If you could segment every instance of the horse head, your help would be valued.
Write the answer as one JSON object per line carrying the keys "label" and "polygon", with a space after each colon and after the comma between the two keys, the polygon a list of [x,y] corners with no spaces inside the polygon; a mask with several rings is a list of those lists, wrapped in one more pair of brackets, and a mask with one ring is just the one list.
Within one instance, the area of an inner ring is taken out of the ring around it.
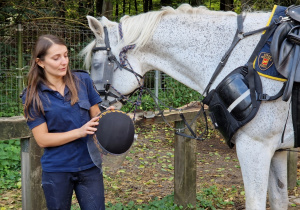
{"label": "horse head", "polygon": [[103,105],[108,106],[114,104],[118,109],[121,108],[122,104],[125,100],[126,96],[134,91],[137,87],[141,86],[141,81],[142,77],[141,66],[138,61],[138,60],[126,53],[132,46],[124,46],[123,41],[122,32],[118,23],[110,21],[103,16],[100,21],[93,17],[89,16],[87,17],[89,26],[95,36],[95,40],[88,45],[82,52],[82,53],[86,55],[85,62],[86,66],[91,68],[91,77],[93,80],[95,85],[103,100]]}

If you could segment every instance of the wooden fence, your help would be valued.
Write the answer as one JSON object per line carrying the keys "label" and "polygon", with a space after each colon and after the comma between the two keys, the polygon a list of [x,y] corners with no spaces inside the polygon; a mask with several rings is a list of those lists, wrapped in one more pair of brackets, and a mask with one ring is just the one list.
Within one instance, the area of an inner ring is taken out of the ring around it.
{"label": "wooden fence", "polygon": [[[37,209],[41,210],[46,209],[46,204],[41,185],[41,175],[42,171],[40,161],[43,151],[36,143],[25,121],[24,117],[20,116],[18,117],[0,118],[0,140],[21,139],[21,163],[22,167],[21,171],[22,183],[22,210],[28,210]],[[189,204],[196,205],[196,140],[182,137],[182,136],[175,135],[175,145],[174,160],[175,164],[174,169],[174,200],[176,204],[181,205],[185,207]],[[297,152],[289,152],[288,175],[289,187],[292,188],[296,186],[297,172]],[[166,120],[170,122],[175,122],[175,127],[179,129],[184,127],[184,123],[177,112],[171,112],[166,115]],[[155,116],[154,118],[148,119],[143,118],[138,121],[138,123],[145,124],[164,123],[162,117]],[[187,121],[191,121],[199,110],[197,109],[190,109],[183,112]]]}

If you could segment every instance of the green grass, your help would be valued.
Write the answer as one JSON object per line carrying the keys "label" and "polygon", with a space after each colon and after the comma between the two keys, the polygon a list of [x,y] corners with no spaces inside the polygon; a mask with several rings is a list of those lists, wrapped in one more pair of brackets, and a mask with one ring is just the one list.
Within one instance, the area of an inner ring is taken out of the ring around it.
{"label": "green grass", "polygon": [[174,203],[174,194],[169,195],[161,199],[156,198],[148,203],[146,204],[136,204],[135,202],[131,201],[127,204],[118,203],[113,205],[112,203],[107,203],[106,208],[110,210],[145,210],[152,209],[165,210],[196,209],[202,210],[207,209],[212,209],[212,210],[234,205],[234,201],[227,201],[228,194],[232,193],[236,193],[236,188],[232,187],[231,190],[220,189],[214,185],[206,188],[203,188],[196,198],[196,206],[191,205],[193,204],[188,204],[186,208],[183,207]]}

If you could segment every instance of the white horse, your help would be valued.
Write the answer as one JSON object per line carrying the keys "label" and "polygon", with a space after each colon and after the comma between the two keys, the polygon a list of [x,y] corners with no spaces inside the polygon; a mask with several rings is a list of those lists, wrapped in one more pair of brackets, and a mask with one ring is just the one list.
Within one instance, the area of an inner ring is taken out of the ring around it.
{"label": "white horse", "polygon": [[[211,11],[204,7],[193,8],[185,3],[175,10],[167,6],[160,11],[154,11],[134,16],[125,16],[120,20],[122,31],[116,22],[112,22],[103,17],[99,20],[89,16],[88,21],[90,28],[97,38],[82,51],[86,54],[86,63],[91,65],[91,75],[99,89],[103,87],[96,80],[101,80],[103,72],[99,66],[104,65],[108,50],[92,52],[93,47],[105,47],[105,34],[104,26],[107,27],[109,40],[112,54],[120,61],[119,54],[125,46],[135,44],[134,49],[130,49],[126,53],[128,63],[127,67],[142,75],[151,70],[159,70],[169,75],[180,82],[201,93],[203,92],[219,62],[231,43],[237,28],[237,14],[233,12]],[[292,148],[294,144],[294,136],[291,116],[289,116],[285,132],[283,144],[281,138],[288,112],[290,103],[282,101],[280,97],[275,101],[262,103],[256,117],[245,126],[238,130],[232,141],[236,144],[236,149],[242,172],[246,198],[246,209],[266,209],[266,197],[268,191],[271,208],[280,210],[288,208],[287,176],[287,152],[276,150],[287,148]],[[227,64],[213,85],[212,89],[229,73],[237,67],[246,63],[260,38],[260,33],[244,39],[236,46],[229,59]],[[122,94],[129,94],[139,86],[137,77],[127,70],[116,69],[113,74],[112,86]],[[271,12],[247,13],[244,23],[244,32],[252,31],[266,26]],[[264,92],[270,95],[276,94],[282,86],[282,82],[261,77]]]}

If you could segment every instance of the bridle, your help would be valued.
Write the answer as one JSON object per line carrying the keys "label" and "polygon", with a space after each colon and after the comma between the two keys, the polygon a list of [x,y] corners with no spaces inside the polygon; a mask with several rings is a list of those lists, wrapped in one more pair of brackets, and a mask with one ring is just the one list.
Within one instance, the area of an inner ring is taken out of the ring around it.
{"label": "bridle", "polygon": [[[105,25],[104,28],[104,35],[105,35],[104,39],[105,47],[94,47],[92,50],[93,54],[94,53],[98,51],[106,51],[107,53],[107,57],[104,64],[104,71],[103,75],[104,89],[97,90],[100,95],[100,96],[104,96],[104,101],[105,99],[103,106],[107,107],[119,101],[123,104],[125,104],[128,100],[128,96],[131,95],[138,90],[142,91],[143,87],[143,79],[145,78],[133,70],[127,59],[126,55],[124,56],[123,61],[121,64],[116,58],[114,54],[112,53],[109,39],[107,27]],[[138,81],[139,87],[132,93],[128,95],[124,95],[122,94],[112,86],[113,72],[117,70],[117,69],[122,70],[124,69],[128,71],[134,75]],[[132,46],[126,47],[124,47],[120,54],[120,56],[125,53],[126,53],[128,49],[132,49]],[[109,96],[114,98],[114,100],[108,102],[108,98]],[[115,93],[111,92],[111,88],[118,94],[117,96]],[[119,29],[121,37],[122,39],[122,33]],[[129,69],[126,64],[126,62],[129,66]],[[115,64],[117,67],[114,69]],[[118,28],[121,28],[120,24]]]}

